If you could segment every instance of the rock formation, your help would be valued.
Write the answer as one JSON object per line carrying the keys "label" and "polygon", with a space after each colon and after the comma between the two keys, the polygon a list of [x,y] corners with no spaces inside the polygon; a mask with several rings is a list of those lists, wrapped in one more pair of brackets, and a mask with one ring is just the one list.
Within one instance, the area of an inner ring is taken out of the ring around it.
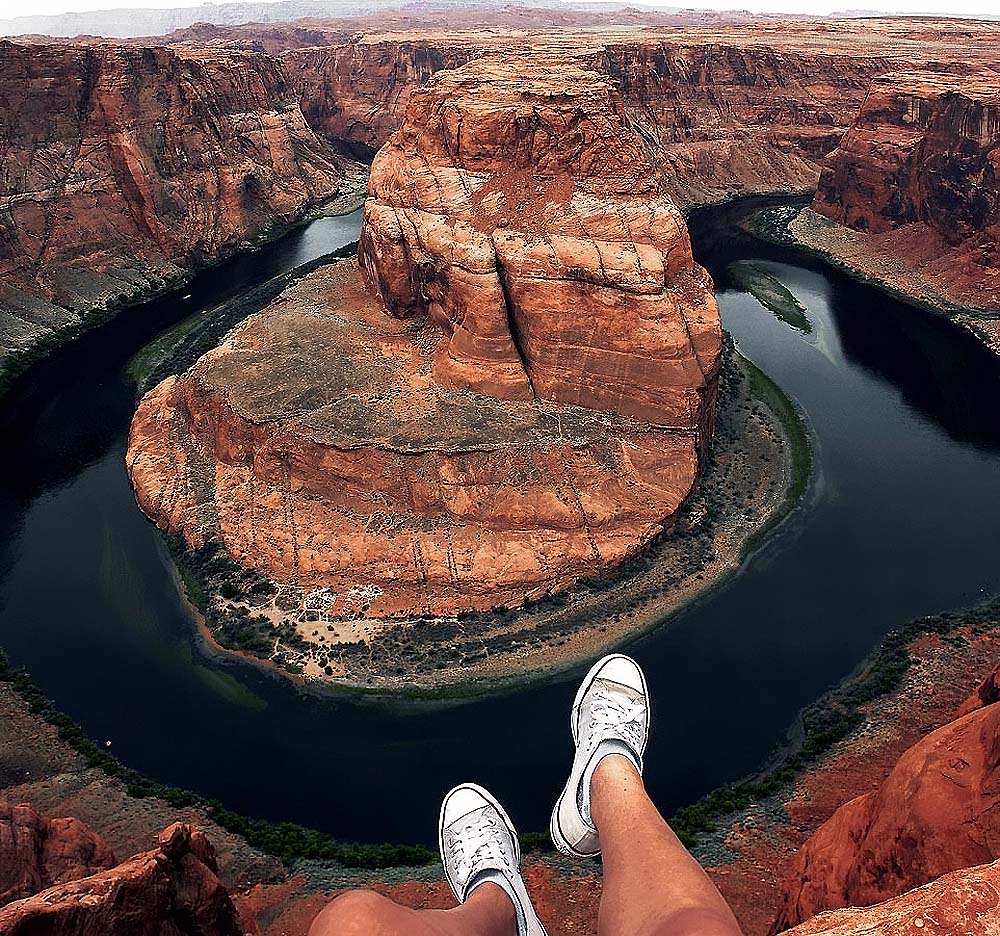
{"label": "rock formation", "polygon": [[990,705],[976,709],[930,734],[904,754],[880,788],[846,803],[810,838],[795,859],[773,932],[778,932],[826,909],[874,904],[956,869],[987,863],[1000,855],[1000,706]]}
{"label": "rock formation", "polygon": [[964,75],[904,72],[885,75],[874,81],[851,128],[826,160],[812,209],[818,214],[858,233],[838,249],[835,232],[819,230],[813,238],[835,255],[849,252],[851,257],[869,255],[873,264],[885,257],[890,264],[886,278],[896,286],[914,280],[908,291],[935,293],[944,301],[1000,313],[1000,71],[984,70]]}
{"label": "rock formation", "polygon": [[0,905],[29,896],[51,886],[80,878],[115,865],[113,853],[103,840],[75,818],[46,819],[39,816],[29,804],[11,805],[0,802]]}
{"label": "rock formation", "polygon": [[430,40],[358,38],[338,46],[287,50],[281,57],[299,92],[302,110],[314,131],[328,138],[359,143],[376,149],[400,126],[410,94],[439,70],[459,67],[476,55],[483,40],[464,42],[443,38],[439,43]]}
{"label": "rock formation", "polygon": [[41,933],[51,936],[206,936],[243,936],[257,932],[253,921],[243,921],[218,877],[214,850],[203,834],[180,822],[161,832],[156,848],[113,867],[84,877],[67,873],[65,881],[0,908],[0,931],[6,936],[24,936]]}
{"label": "rock formation", "polygon": [[281,582],[316,592],[339,612],[378,616],[483,609],[540,595],[620,562],[662,530],[689,493],[711,432],[722,330],[708,275],[693,263],[684,218],[658,190],[658,177],[605,78],[565,64],[537,58],[513,74],[486,60],[446,73],[410,98],[405,125],[378,154],[373,168],[359,258],[370,290],[350,263],[321,268],[241,327],[183,377],[164,382],[141,402],[131,433],[128,464],[141,507],[156,521],[194,546],[216,539],[239,561]]}
{"label": "rock formation", "polygon": [[915,890],[868,908],[855,908],[822,913],[789,931],[787,936],[906,936],[997,936],[1000,932],[1000,866],[993,864],[957,870]]}
{"label": "rock formation", "polygon": [[0,45],[0,142],[0,368],[77,328],[94,311],[148,294],[245,245],[248,240],[300,217],[306,209],[337,193],[344,184],[344,162],[309,129],[287,78],[275,59],[253,52],[55,44],[16,44],[3,41]]}

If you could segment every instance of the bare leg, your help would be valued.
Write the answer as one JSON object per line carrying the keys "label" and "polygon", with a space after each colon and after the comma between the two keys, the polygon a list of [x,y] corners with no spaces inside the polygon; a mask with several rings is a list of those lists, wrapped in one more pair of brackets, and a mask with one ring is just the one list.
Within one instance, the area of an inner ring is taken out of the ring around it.
{"label": "bare leg", "polygon": [[599,936],[740,936],[740,928],[730,908],[695,859],[690,855],[648,798],[640,775],[626,758],[609,754],[597,765],[591,784],[591,814],[599,833],[603,860],[604,880],[598,930]]}
{"label": "bare leg", "polygon": [[348,892],[335,899],[322,910],[313,921],[308,936],[515,936],[517,928],[514,906],[505,892],[495,884],[485,883],[473,890],[464,904],[449,910],[414,910],[400,906],[389,899],[372,891],[358,890]]}

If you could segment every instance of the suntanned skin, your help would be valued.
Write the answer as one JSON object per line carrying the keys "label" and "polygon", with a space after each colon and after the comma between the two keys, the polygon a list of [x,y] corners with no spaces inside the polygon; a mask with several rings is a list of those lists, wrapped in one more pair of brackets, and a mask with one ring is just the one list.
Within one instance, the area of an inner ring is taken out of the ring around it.
{"label": "suntanned skin", "polygon": [[[743,936],[731,910],[696,860],[689,854],[647,796],[642,779],[628,759],[613,755],[602,758],[591,781],[591,814],[600,834],[603,864],[603,890],[598,923],[598,936]],[[517,936],[513,905],[505,892],[494,884],[483,884],[459,907],[447,911],[407,909],[371,891],[350,891],[330,903],[314,920],[308,936]]]}

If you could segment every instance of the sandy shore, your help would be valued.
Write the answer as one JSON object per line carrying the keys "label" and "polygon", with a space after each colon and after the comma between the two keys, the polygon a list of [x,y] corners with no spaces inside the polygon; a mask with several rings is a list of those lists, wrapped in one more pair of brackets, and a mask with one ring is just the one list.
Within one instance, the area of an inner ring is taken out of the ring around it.
{"label": "sandy shore", "polygon": [[902,300],[917,304],[939,314],[943,314],[963,327],[996,354],[1000,354],[1000,293],[996,298],[996,306],[977,308],[964,304],[945,290],[940,283],[932,282],[891,253],[881,249],[873,236],[836,224],[806,207],[793,216],[771,212],[763,225],[750,224],[754,232],[769,239],[787,240],[817,255],[854,278],[881,289]]}

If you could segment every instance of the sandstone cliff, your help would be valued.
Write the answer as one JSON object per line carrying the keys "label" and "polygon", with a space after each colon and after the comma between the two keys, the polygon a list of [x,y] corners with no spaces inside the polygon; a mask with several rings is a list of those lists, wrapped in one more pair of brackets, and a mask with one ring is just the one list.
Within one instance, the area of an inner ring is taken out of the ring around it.
{"label": "sandstone cliff", "polygon": [[850,130],[825,161],[812,211],[851,231],[801,223],[793,229],[809,241],[912,293],[946,303],[969,306],[1000,314],[1000,71],[984,70],[963,76],[906,72],[885,75],[873,83]]}
{"label": "sandstone cliff", "polygon": [[80,868],[57,884],[0,908],[0,932],[7,936],[22,936],[44,933],[48,936],[201,936],[243,936],[257,932],[254,922],[243,920],[218,878],[214,850],[204,835],[185,824],[175,824],[160,834],[156,848],[115,866],[84,877]]}
{"label": "sandstone cliff", "polygon": [[318,270],[241,327],[183,377],[162,383],[141,403],[131,432],[128,465],[141,507],[164,528],[183,535],[190,546],[219,541],[232,556],[344,616],[362,617],[349,628],[329,627],[356,640],[385,615],[454,612],[522,601],[607,569],[638,550],[668,524],[695,482],[700,452],[711,438],[721,339],[718,311],[707,274],[693,262],[683,217],[659,191],[659,178],[605,78],[561,61],[537,58],[514,71],[485,59],[446,73],[410,97],[405,125],[381,150],[373,166],[359,261],[372,289],[364,290],[358,268],[343,263]]}
{"label": "sandstone cliff", "polygon": [[337,193],[343,185],[344,163],[307,125],[292,88],[276,60],[255,52],[118,47],[109,45],[19,44],[0,42],[0,285],[0,368],[4,368],[79,327],[96,311],[144,296],[241,247],[249,240],[300,217],[306,209]]}
{"label": "sandstone cliff", "polygon": [[788,875],[786,890],[774,927],[776,933],[827,908],[868,905],[892,897],[950,871],[991,861],[1000,855],[1000,826],[997,819],[1000,797],[1000,706],[992,704],[976,708],[972,701],[969,713],[933,732],[904,754],[879,789],[861,796],[842,806],[809,840],[800,851]]}
{"label": "sandstone cliff", "polygon": [[443,40],[434,42],[387,37],[383,39],[356,40],[335,47],[294,49],[284,52],[282,59],[297,88],[303,112],[313,130],[327,138],[348,140],[377,149],[400,125],[410,93],[425,83],[437,71],[461,66],[478,54],[477,43]]}

